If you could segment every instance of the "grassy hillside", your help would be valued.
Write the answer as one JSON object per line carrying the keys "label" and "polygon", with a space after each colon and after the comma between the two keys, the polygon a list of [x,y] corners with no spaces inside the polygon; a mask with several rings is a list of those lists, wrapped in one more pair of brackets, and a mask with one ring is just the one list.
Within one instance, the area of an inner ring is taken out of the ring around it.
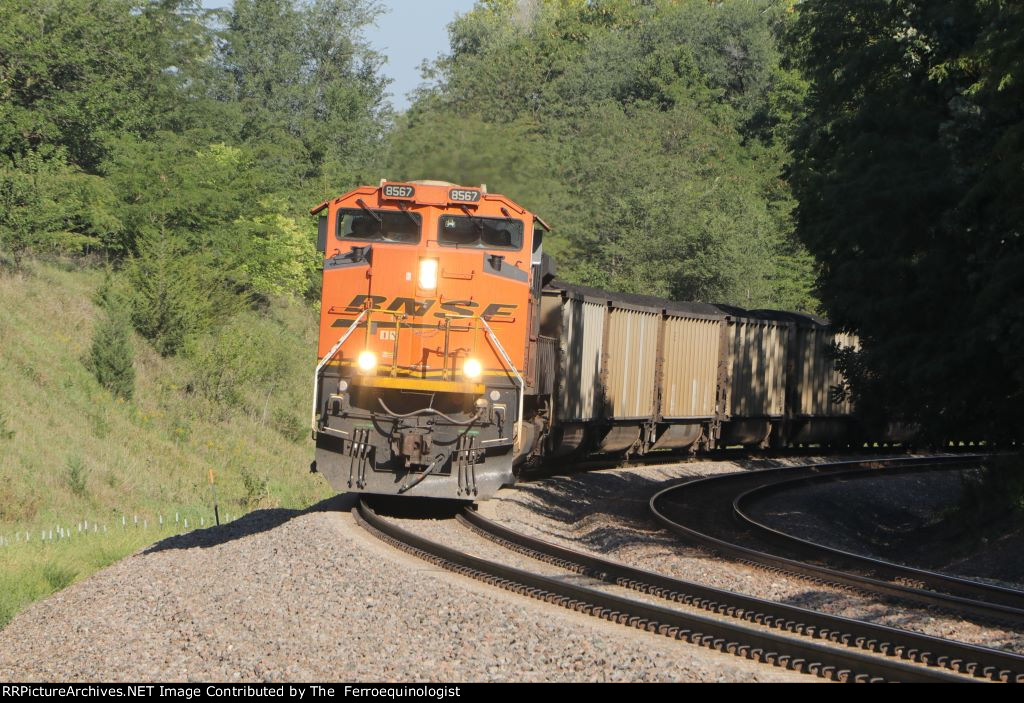
{"label": "grassy hillside", "polygon": [[[92,300],[104,274],[93,270],[37,263],[23,274],[0,274],[0,538],[0,627],[29,602],[77,580],[172,531],[212,521],[213,509],[208,474],[214,471],[221,513],[239,514],[260,506],[302,507],[330,495],[323,480],[307,472],[313,450],[306,430],[309,376],[314,359],[315,321],[310,310],[284,300],[235,323],[254,333],[196,340],[199,352],[192,359],[160,357],[141,337],[134,338],[136,385],[133,401],[118,400],[101,387],[83,364],[100,311]],[[261,355],[272,352],[279,371],[273,383],[240,383],[228,402],[195,390],[220,369],[216,361],[239,339],[254,347],[241,353],[247,363],[259,366]],[[41,533],[65,528],[72,534],[66,539],[40,540]],[[88,524],[88,537],[77,532],[83,520]]]}

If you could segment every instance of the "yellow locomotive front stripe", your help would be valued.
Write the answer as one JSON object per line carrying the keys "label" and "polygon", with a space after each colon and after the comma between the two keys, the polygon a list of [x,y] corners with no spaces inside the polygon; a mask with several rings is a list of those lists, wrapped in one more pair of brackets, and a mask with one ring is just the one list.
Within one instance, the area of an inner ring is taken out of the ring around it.
{"label": "yellow locomotive front stripe", "polygon": [[420,379],[403,377],[356,376],[351,379],[353,386],[357,386],[377,388],[395,388],[399,389],[474,394],[481,394],[485,392],[486,388],[483,384],[467,382]]}
{"label": "yellow locomotive front stripe", "polygon": [[[436,378],[441,379],[446,375],[459,375],[458,371],[435,369],[417,370],[401,367],[397,368],[397,377],[383,376],[367,376],[358,371],[358,366],[354,361],[333,359],[324,366],[329,367],[351,369],[356,370],[355,379],[364,379],[371,378],[382,379],[386,378],[390,381],[403,379],[410,380],[421,380],[425,378]],[[500,383],[510,381],[510,375],[502,369],[497,368],[484,369],[480,380]],[[390,373],[391,368],[386,359],[378,368],[381,372]]]}

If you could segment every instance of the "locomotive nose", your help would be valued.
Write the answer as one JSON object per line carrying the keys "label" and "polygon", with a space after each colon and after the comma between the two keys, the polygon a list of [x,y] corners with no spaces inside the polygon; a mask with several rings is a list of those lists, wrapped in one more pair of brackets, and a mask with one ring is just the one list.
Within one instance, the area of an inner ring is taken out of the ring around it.
{"label": "locomotive nose", "polygon": [[468,499],[484,498],[512,480],[525,385],[520,369],[524,368],[532,308],[526,228],[530,215],[503,196],[486,196],[486,191],[433,182],[383,183],[377,188],[365,186],[325,204],[328,210],[323,238],[328,242],[325,257],[319,362],[312,423],[317,445],[317,470],[338,490]]}

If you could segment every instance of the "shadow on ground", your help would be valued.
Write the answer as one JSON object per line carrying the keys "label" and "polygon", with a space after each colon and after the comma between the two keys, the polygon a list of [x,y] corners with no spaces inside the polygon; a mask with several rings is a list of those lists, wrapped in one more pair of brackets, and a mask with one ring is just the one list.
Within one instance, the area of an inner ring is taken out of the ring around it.
{"label": "shadow on ground", "polygon": [[[666,483],[680,480],[678,473],[666,470],[648,477],[626,472],[589,471],[586,482],[554,480],[524,482],[517,488],[535,500],[520,502],[543,516],[565,523],[574,523],[581,512],[580,506],[591,505],[590,515],[605,513],[610,516],[625,517],[639,529],[634,536],[629,529],[620,539],[615,539],[615,529],[599,528],[581,538],[598,551],[610,551],[632,541],[650,541],[652,532],[660,531],[647,515],[646,499],[641,501],[622,500],[624,495],[651,495]],[[352,510],[359,498],[358,494],[346,493],[329,498],[303,510],[277,508],[254,511],[229,523],[165,538],[144,549],[143,554],[175,549],[210,548],[252,535],[272,530],[301,515],[318,512],[346,512]],[[467,503],[461,501],[409,498],[394,496],[369,496],[368,503],[379,514],[389,517],[432,520],[453,518]],[[781,466],[783,462],[772,459],[746,459],[733,462],[741,469],[753,470]],[[559,474],[568,477],[578,477],[580,472]]]}
{"label": "shadow on ground", "polygon": [[[320,512],[349,512],[356,506],[360,496],[352,492],[328,498],[303,510],[281,508],[256,510],[226,524],[192,531],[160,540],[144,550],[145,554],[169,550],[178,550],[215,547],[232,541],[278,528],[293,519],[306,514]],[[428,519],[432,520],[453,518],[466,503],[461,501],[448,501],[432,499],[402,498],[391,496],[368,496],[368,502],[375,511],[383,516],[409,519]]]}
{"label": "shadow on ground", "polygon": [[[660,544],[677,554],[682,547],[685,555],[700,558],[709,556],[704,552],[682,542],[679,537],[665,532],[649,513],[648,502],[655,493],[668,486],[705,477],[701,475],[681,476],[680,465],[685,470],[686,464],[673,463],[662,466],[648,466],[643,474],[627,471],[592,470],[584,472],[547,473],[517,485],[518,494],[505,499],[552,521],[571,527],[575,537],[584,547],[606,555],[635,544]],[[740,472],[775,468],[787,465],[786,461],[772,458],[730,459]],[[541,532],[554,536],[566,534],[562,529],[546,530],[535,525]]]}
{"label": "shadow on ground", "polygon": [[322,501],[303,510],[277,508],[256,510],[228,523],[203,529],[196,530],[162,539],[144,550],[145,554],[168,550],[180,550],[196,548],[210,548],[252,535],[270,531],[301,515],[319,512],[347,512],[354,506],[356,499],[355,494],[341,494]]}

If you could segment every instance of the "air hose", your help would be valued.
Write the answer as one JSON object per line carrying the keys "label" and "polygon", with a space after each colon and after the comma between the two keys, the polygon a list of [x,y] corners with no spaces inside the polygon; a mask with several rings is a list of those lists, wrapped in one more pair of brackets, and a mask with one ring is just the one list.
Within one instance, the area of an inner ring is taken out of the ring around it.
{"label": "air hose", "polygon": [[478,409],[474,415],[468,421],[459,421],[433,408],[425,408],[408,413],[402,414],[393,412],[380,397],[378,401],[381,406],[390,416],[402,419],[425,414],[432,414],[440,417],[452,424],[462,426],[468,426],[474,424],[479,418],[482,411]]}

